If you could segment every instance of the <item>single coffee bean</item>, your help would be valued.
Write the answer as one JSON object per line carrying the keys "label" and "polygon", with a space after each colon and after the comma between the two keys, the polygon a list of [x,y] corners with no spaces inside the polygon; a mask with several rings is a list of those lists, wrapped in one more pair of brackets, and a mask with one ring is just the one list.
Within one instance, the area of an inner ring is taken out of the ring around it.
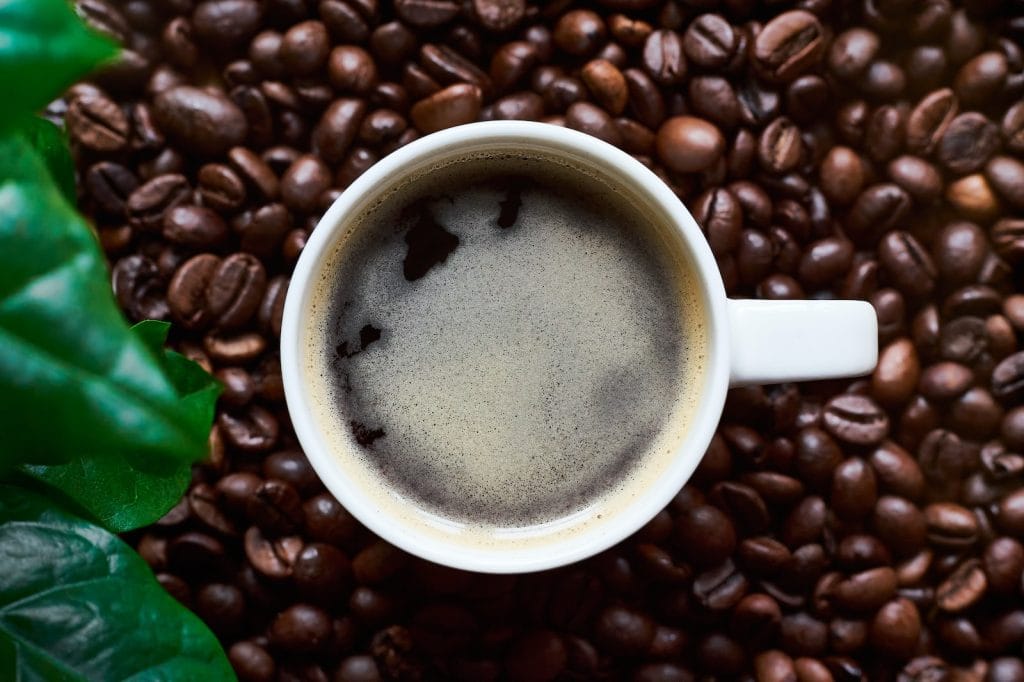
{"label": "single coffee bean", "polygon": [[686,76],[687,68],[683,41],[675,31],[663,29],[652,32],[645,42],[643,50],[643,64],[646,71],[654,81],[663,86],[677,85],[683,82]]}
{"label": "single coffee bean", "polygon": [[965,508],[954,503],[945,502],[928,505],[924,510],[925,518],[928,530],[928,539],[930,543],[938,547],[954,550],[962,550],[973,546],[977,539],[978,530],[977,521],[974,516]]}
{"label": "single coffee bean", "polygon": [[948,612],[959,612],[967,609],[983,597],[987,589],[987,579],[979,560],[971,559],[963,563],[938,586],[936,593],[936,604],[939,609]]}
{"label": "single coffee bean", "polygon": [[865,146],[869,157],[877,162],[884,162],[894,157],[902,151],[904,142],[907,113],[906,108],[901,106],[885,105],[875,110],[869,119],[865,131]]}
{"label": "single coffee bean", "polygon": [[917,607],[906,598],[897,598],[884,605],[874,616],[869,627],[869,638],[872,645],[879,651],[894,657],[905,658],[912,654],[917,646],[921,631],[921,619]]}
{"label": "single coffee bean", "polygon": [[850,235],[856,243],[873,244],[882,235],[901,226],[912,206],[912,200],[905,190],[894,184],[885,183],[870,186],[861,193],[854,202],[846,220],[846,226]]}
{"label": "single coffee bean", "polygon": [[898,556],[912,555],[925,545],[927,529],[925,519],[920,510],[905,498],[893,496],[883,496],[878,499],[872,514],[872,525],[881,540]]}
{"label": "single coffee bean", "polygon": [[995,156],[985,165],[985,174],[992,187],[1013,207],[1019,209],[1024,208],[1024,164],[1014,158],[1007,156]]}
{"label": "single coffee bean", "polygon": [[228,227],[216,212],[199,206],[178,206],[166,212],[163,217],[162,235],[171,242],[195,249],[203,249],[219,246],[228,236]]}
{"label": "single coffee bean", "polygon": [[1024,390],[1024,352],[1018,352],[1003,359],[993,370],[991,382],[992,392],[996,397],[1005,399],[1018,397]]}
{"label": "single coffee bean", "polygon": [[778,82],[789,82],[818,65],[823,58],[826,46],[824,30],[819,21],[813,14],[802,10],[792,10],[778,15],[768,22],[754,39],[751,56],[755,66],[769,79]]}
{"label": "single coffee bean", "polygon": [[1001,537],[994,540],[986,547],[983,557],[983,567],[989,588],[993,592],[1000,594],[1013,594],[1019,589],[1021,572],[1024,567],[1024,549],[1018,541],[1007,537]]}
{"label": "single coffee bean", "polygon": [[1005,85],[1008,72],[1008,66],[1006,56],[1000,52],[993,50],[978,55],[962,66],[957,73],[954,80],[954,90],[957,96],[966,107],[980,107],[985,105],[999,94]]}
{"label": "single coffee bean", "polygon": [[271,645],[291,654],[309,654],[317,652],[329,643],[332,632],[332,624],[330,616],[324,611],[314,606],[300,603],[290,607],[278,615],[269,627],[268,634]]}
{"label": "single coffee bean", "polygon": [[873,469],[861,458],[850,458],[838,465],[833,473],[831,496],[830,500],[836,515],[845,520],[854,520],[863,518],[871,511],[877,498],[877,484]]}
{"label": "single coffee bean", "polygon": [[850,203],[858,196],[863,187],[865,179],[864,166],[859,156],[850,147],[836,146],[831,149],[821,163],[819,175],[822,191],[830,201],[843,205]]}
{"label": "single coffee bean", "polygon": [[872,376],[872,395],[882,404],[888,406],[900,405],[908,401],[915,390],[920,373],[920,365],[917,352],[910,340],[906,338],[899,338],[888,345],[880,351],[878,363]]}
{"label": "single coffee bean", "polygon": [[453,49],[445,45],[427,44],[420,49],[420,64],[425,72],[440,84],[445,85],[469,83],[477,86],[480,90],[483,98],[489,99],[493,93],[493,83],[488,75],[471,61]]}
{"label": "single coffee bean", "polygon": [[395,10],[399,18],[404,22],[412,26],[420,28],[429,28],[443,25],[453,20],[459,14],[459,4],[451,0],[397,0],[395,4]]}
{"label": "single coffee bean", "polygon": [[337,163],[342,161],[356,135],[366,111],[366,103],[362,100],[341,98],[335,101],[327,109],[314,129],[312,139],[313,151],[328,163]]}
{"label": "single coffee bean", "polygon": [[854,79],[865,71],[876,55],[879,49],[880,41],[877,34],[867,29],[861,28],[852,28],[836,36],[830,47],[827,60],[829,69],[838,77],[846,79]]}
{"label": "single coffee bean", "polygon": [[924,156],[930,154],[935,150],[957,112],[958,102],[952,91],[947,88],[934,91],[923,98],[911,112],[907,122],[907,147],[913,153]]}
{"label": "single coffee bean", "polygon": [[334,48],[330,53],[327,69],[330,82],[338,92],[362,94],[368,93],[377,83],[378,77],[377,67],[369,53],[362,48],[354,45],[343,45]]}
{"label": "single coffee bean", "polygon": [[887,172],[891,180],[903,188],[918,202],[926,205],[934,202],[941,196],[942,188],[942,181],[940,173],[933,165],[918,157],[906,155],[894,159],[887,165]]}
{"label": "single coffee bean", "polygon": [[254,0],[205,0],[197,5],[191,18],[198,38],[210,46],[234,46],[242,43],[257,31],[262,17],[262,9],[259,3]]}
{"label": "single coffee bean", "polygon": [[276,677],[276,665],[274,660],[264,647],[250,641],[240,641],[232,645],[228,651],[228,658],[235,672],[242,682],[273,682]]}
{"label": "single coffee bean", "polygon": [[125,212],[129,220],[134,226],[147,231],[154,231],[161,228],[164,213],[174,207],[188,202],[192,193],[189,183],[184,176],[176,174],[159,175],[131,192],[125,205]]}
{"label": "single coffee bean", "polygon": [[330,38],[327,28],[322,21],[304,21],[293,26],[285,33],[282,39],[278,54],[278,58],[286,71],[293,76],[309,76],[319,71],[326,62],[330,45]]}
{"label": "single coffee bean", "polygon": [[890,441],[885,441],[870,455],[870,462],[881,485],[882,490],[896,494],[912,500],[920,499],[925,489],[925,483],[923,474],[917,462],[908,452],[898,445]]}
{"label": "single coffee bean", "polygon": [[[242,412],[222,412],[218,415],[217,424],[229,445],[242,453],[257,454],[268,452],[274,448],[280,433],[280,427],[276,418],[264,408],[251,404],[248,409]],[[237,349],[228,342],[223,343],[224,348],[208,343],[204,344],[215,358],[219,355],[226,363],[244,363],[261,353],[265,348],[265,343],[258,342],[259,337],[248,336],[236,341]]]}
{"label": "single coffee bean", "polygon": [[725,141],[720,131],[713,125],[701,119],[688,116],[680,116],[669,119],[659,128],[656,142],[659,158],[672,170],[683,173],[703,171],[711,167],[721,158],[725,145]]}
{"label": "single coffee bean", "polygon": [[934,289],[937,271],[930,255],[911,234],[901,231],[895,231],[887,234],[881,241],[878,251],[880,263],[896,286],[907,296],[918,298],[926,296]]}
{"label": "single coffee bean", "polygon": [[936,149],[936,156],[946,169],[955,174],[962,175],[980,170],[997,149],[999,144],[999,137],[996,125],[977,112],[969,112],[959,115],[951,120],[939,139]]}
{"label": "single coffee bean", "polygon": [[746,593],[749,588],[749,584],[745,576],[738,571],[730,559],[725,562],[696,576],[693,583],[693,592],[696,599],[703,607],[711,611],[724,611],[729,610],[736,606]]}
{"label": "single coffee bean", "polygon": [[655,625],[647,615],[628,608],[611,606],[600,613],[595,624],[595,636],[610,654],[624,656],[639,655],[647,651],[655,635]]}
{"label": "single coffee bean", "polygon": [[1000,529],[1007,534],[1019,538],[1024,536],[1024,491],[1018,489],[1007,495],[1000,501],[996,510],[996,520]]}
{"label": "single coffee bean", "polygon": [[424,133],[433,132],[475,120],[480,110],[482,99],[481,89],[477,86],[463,83],[450,86],[416,103],[411,110],[411,117],[418,130]]}
{"label": "single coffee bean", "polygon": [[574,56],[586,56],[596,51],[604,41],[606,34],[606,29],[603,19],[597,14],[589,10],[578,9],[570,11],[560,17],[554,29],[552,36],[555,43],[562,51]]}
{"label": "single coffee bean", "polygon": [[154,104],[154,112],[161,129],[184,149],[202,156],[218,156],[244,141],[248,128],[245,114],[233,101],[223,94],[188,86],[178,86],[159,93]]}
{"label": "single coffee bean", "polygon": [[513,28],[522,21],[526,13],[526,0],[473,0],[474,15],[482,26],[489,31],[498,32],[504,32]]}
{"label": "single coffee bean", "polygon": [[281,193],[284,204],[294,211],[306,213],[314,213],[318,208],[320,196],[330,187],[332,180],[330,171],[326,164],[314,155],[304,155],[298,159],[290,166],[281,179]]}
{"label": "single coffee bean", "polygon": [[758,152],[758,157],[763,168],[772,174],[783,174],[795,168],[801,160],[802,152],[802,144],[799,129],[788,118],[780,117],[771,122],[762,133],[759,143]]}
{"label": "single coffee bean", "polygon": [[621,134],[611,117],[602,109],[587,102],[576,102],[570,106],[566,112],[565,121],[565,126],[581,131],[617,146],[621,146],[623,141]]}
{"label": "single coffee bean", "polygon": [[235,329],[245,325],[255,312],[262,298],[266,283],[266,274],[262,264],[255,258],[247,254],[231,254],[219,263],[213,273],[206,290],[206,307],[219,329]]}
{"label": "single coffee bean", "polygon": [[228,156],[231,166],[240,178],[244,180],[246,185],[256,190],[258,195],[267,200],[274,200],[279,196],[280,186],[277,176],[268,164],[250,149],[243,147],[235,147],[229,151]]}
{"label": "single coffee bean", "polygon": [[732,26],[722,16],[715,14],[702,14],[690,23],[684,34],[683,41],[684,53],[689,60],[701,67],[711,69],[724,67],[732,60],[738,45],[738,38]]}
{"label": "single coffee bean", "polygon": [[96,94],[76,98],[71,101],[65,118],[70,136],[77,143],[90,150],[107,153],[120,151],[127,146],[131,129],[129,120],[118,104],[102,94]]}
{"label": "single coffee bean", "polygon": [[139,181],[135,174],[127,167],[113,162],[99,162],[89,167],[83,178],[85,188],[89,195],[96,203],[100,210],[112,216],[119,216],[124,213],[126,201],[138,186]]}
{"label": "single coffee bean", "polygon": [[595,59],[585,64],[581,72],[581,77],[595,98],[605,110],[614,115],[621,114],[625,108],[628,100],[628,88],[625,78],[620,70],[609,61],[602,59]]}
{"label": "single coffee bean", "polygon": [[859,445],[870,445],[880,442],[889,433],[889,417],[868,397],[850,394],[836,396],[827,403],[823,412],[823,422],[826,429],[834,436],[844,441]]}
{"label": "single coffee bean", "polygon": [[736,546],[736,534],[732,521],[721,510],[711,506],[698,506],[679,516],[676,521],[675,528],[676,537],[688,560],[699,566],[712,566],[721,563],[732,553]]}

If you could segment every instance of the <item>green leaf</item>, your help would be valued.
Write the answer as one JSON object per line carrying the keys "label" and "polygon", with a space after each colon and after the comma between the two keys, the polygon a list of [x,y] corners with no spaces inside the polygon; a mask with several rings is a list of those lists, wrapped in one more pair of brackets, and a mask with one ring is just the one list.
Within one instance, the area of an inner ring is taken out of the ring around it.
{"label": "green leaf", "polygon": [[205,455],[209,426],[200,419],[212,415],[212,391],[199,391],[182,398],[163,369],[175,362],[158,355],[129,328],[114,299],[101,250],[92,231],[60,195],[45,168],[23,137],[0,138],[0,433],[0,469],[15,464],[61,463],[72,458],[125,456],[137,469],[169,469],[169,462],[192,462]]}
{"label": "green leaf", "polygon": [[47,120],[31,115],[18,124],[18,128],[46,165],[50,175],[66,200],[74,207],[77,201],[75,181],[74,164],[68,145],[68,141],[64,130]]}
{"label": "green leaf", "polygon": [[[119,533],[149,525],[163,516],[183,495],[190,481],[191,469],[189,463],[173,463],[166,467],[135,468],[130,458],[114,456],[95,458],[79,457],[64,465],[20,467],[22,472],[57,490],[107,529]],[[165,322],[147,320],[134,325],[131,330],[153,353],[163,357],[164,369],[180,395],[187,413],[183,418],[194,422],[194,428],[208,430],[212,420],[216,399],[221,389],[218,383],[195,363],[172,351],[163,348],[170,325]]]}
{"label": "green leaf", "polygon": [[73,12],[68,0],[0,0],[0,89],[4,94],[4,102],[0,110],[0,129],[8,126],[20,116],[37,112],[74,82],[117,54],[117,48],[111,41],[89,30]]}
{"label": "green leaf", "polygon": [[116,536],[51,506],[47,499],[14,486],[0,484],[0,594],[0,673],[13,680],[112,680],[216,681],[236,679],[216,638],[199,619],[168,595],[154,579],[147,565]]}

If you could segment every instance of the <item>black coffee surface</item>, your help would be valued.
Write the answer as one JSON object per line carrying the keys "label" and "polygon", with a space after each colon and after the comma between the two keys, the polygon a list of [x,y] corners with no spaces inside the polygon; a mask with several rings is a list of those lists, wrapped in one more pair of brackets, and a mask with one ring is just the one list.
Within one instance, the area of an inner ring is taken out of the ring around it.
{"label": "black coffee surface", "polygon": [[644,473],[646,460],[667,454],[678,440],[687,376],[700,376],[692,343],[703,322],[683,301],[681,271],[664,237],[645,216],[603,183],[535,159],[506,158],[467,162],[421,177],[360,219],[338,255],[325,288],[326,380],[340,451],[354,450],[396,489],[439,515],[465,522],[515,527],[560,517],[598,502],[611,489]]}

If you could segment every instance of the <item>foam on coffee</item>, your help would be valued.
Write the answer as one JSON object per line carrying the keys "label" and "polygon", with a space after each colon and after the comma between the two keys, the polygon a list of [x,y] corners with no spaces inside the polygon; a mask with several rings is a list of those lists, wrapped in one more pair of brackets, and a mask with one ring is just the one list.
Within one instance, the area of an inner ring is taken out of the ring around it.
{"label": "foam on coffee", "polygon": [[415,176],[356,218],[326,267],[314,305],[310,374],[322,396],[320,418],[342,464],[354,458],[386,480],[397,494],[414,499],[436,515],[475,527],[519,527],[546,522],[600,503],[658,472],[681,438],[701,382],[707,330],[692,278],[664,229],[599,178],[581,174],[580,169],[535,156],[506,154],[467,160]]}

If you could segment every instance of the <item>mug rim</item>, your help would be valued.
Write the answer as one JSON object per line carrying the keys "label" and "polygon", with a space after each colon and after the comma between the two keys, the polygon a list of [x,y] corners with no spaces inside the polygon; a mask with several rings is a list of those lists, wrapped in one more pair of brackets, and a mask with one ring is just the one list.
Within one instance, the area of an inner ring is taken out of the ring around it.
{"label": "mug rim", "polygon": [[[634,533],[666,506],[692,475],[712,439],[724,406],[728,385],[730,344],[725,291],[715,260],[699,227],[680,199],[653,172],[627,153],[583,132],[544,123],[521,121],[491,121],[466,124],[421,137],[378,161],[344,190],[322,217],[303,250],[293,272],[286,297],[280,334],[280,359],[286,402],[299,443],[323,483],[350,513],[375,534],[402,549],[433,562],[467,570],[492,573],[514,573],[543,570],[569,564],[597,554]],[[594,528],[551,543],[505,549],[483,546],[471,547],[418,532],[411,525],[383,512],[360,490],[363,486],[345,473],[341,459],[333,456],[315,419],[300,358],[301,324],[325,260],[332,252],[345,218],[384,183],[391,183],[434,154],[484,144],[513,144],[517,141],[543,147],[555,154],[571,152],[597,162],[608,176],[622,179],[666,216],[694,264],[709,327],[703,384],[691,422],[669,460],[666,474],[643,485],[637,497],[612,512]]]}

